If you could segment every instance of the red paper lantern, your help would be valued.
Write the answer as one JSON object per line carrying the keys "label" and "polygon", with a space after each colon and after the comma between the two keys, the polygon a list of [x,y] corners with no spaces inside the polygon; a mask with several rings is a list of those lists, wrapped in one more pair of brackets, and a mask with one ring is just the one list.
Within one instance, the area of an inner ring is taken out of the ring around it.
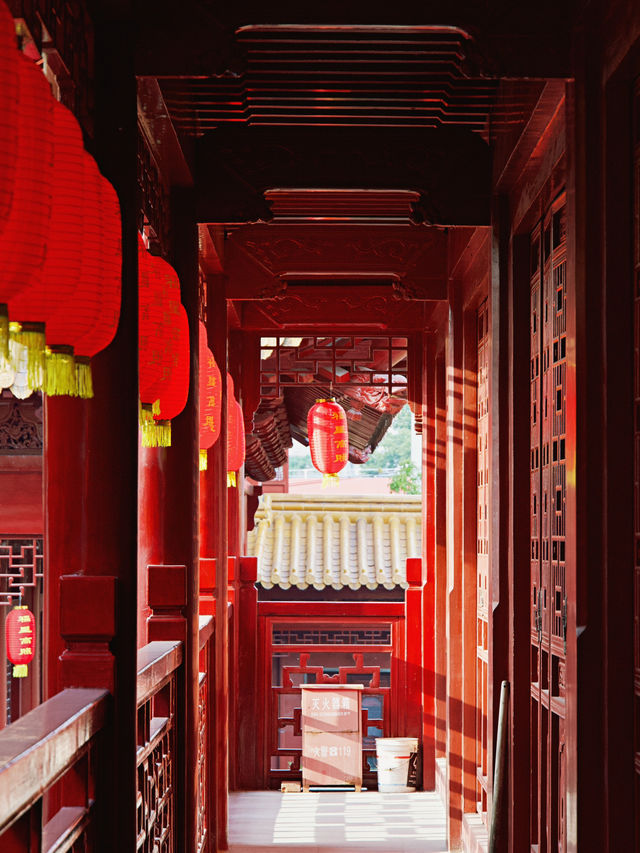
{"label": "red paper lantern", "polygon": [[13,677],[23,677],[28,675],[27,665],[32,661],[35,654],[35,635],[36,625],[34,615],[24,606],[18,606],[9,612],[6,618],[5,628],[6,646],[7,657],[14,666],[13,671]]}
{"label": "red paper lantern", "polygon": [[200,455],[200,470],[207,470],[207,449],[214,445],[219,436],[221,424],[221,375],[212,353],[208,346],[206,326],[200,321],[199,326],[199,383]]}
{"label": "red paper lantern", "polygon": [[[75,296],[80,277],[84,193],[83,188],[83,159],[84,153],[81,129],[71,111],[53,99],[53,180],[52,184],[53,196],[47,236],[46,256],[40,275],[9,303],[9,314],[12,321],[49,324],[60,308],[64,309]],[[48,394],[76,394],[75,366],[70,341],[51,337],[51,328],[45,328],[47,345],[54,351],[47,360],[45,389]],[[58,325],[55,331],[65,337],[65,329]]]}
{"label": "red paper lantern", "polygon": [[323,474],[323,484],[327,485],[331,482],[337,480],[337,475],[345,466],[348,460],[348,431],[346,414],[343,408],[336,402],[332,400],[318,400],[309,411],[307,419],[308,434],[312,463],[316,469]]}
{"label": "red paper lantern", "polygon": [[148,409],[150,419],[152,406],[157,399],[157,394],[163,374],[163,360],[164,354],[163,331],[164,318],[160,278],[156,274],[157,267],[153,263],[153,259],[145,248],[141,235],[138,235],[139,331],[139,394],[142,405]]}
{"label": "red paper lantern", "polygon": [[18,148],[18,136],[17,132],[19,99],[19,78],[18,55],[14,20],[5,3],[0,0],[0,137],[2,141],[0,148],[0,235],[4,229],[10,214],[15,185],[15,171]]}
{"label": "red paper lantern", "polygon": [[55,315],[47,324],[46,333],[49,344],[64,340],[74,348],[78,396],[91,397],[93,392],[89,360],[111,343],[116,333],[120,312],[121,290],[121,230],[120,207],[117,195],[113,187],[100,173],[94,159],[83,150],[83,189],[84,203],[80,257],[80,277],[73,297],[61,306]]}
{"label": "red paper lantern", "polygon": [[167,357],[170,368],[166,373],[166,381],[164,381],[159,394],[160,406],[159,414],[154,416],[155,420],[170,421],[181,413],[186,405],[189,389],[190,363],[190,344],[187,312],[179,301],[177,307],[177,313],[173,322],[173,328],[176,334],[172,337],[173,345]]}
{"label": "red paper lantern", "polygon": [[243,413],[240,405],[235,398],[233,381],[229,373],[227,373],[227,473],[228,485],[236,487],[236,473],[244,463],[246,450]]}
{"label": "red paper lantern", "polygon": [[[16,59],[19,82],[18,113],[14,132],[17,137],[17,153],[14,175],[14,186],[21,189],[13,194],[9,218],[0,236],[0,303],[8,304],[9,320],[23,322],[27,317],[18,316],[19,311],[14,313],[12,300],[37,285],[41,278],[45,256],[51,215],[53,138],[52,132],[54,101],[48,83],[41,70],[17,50]],[[29,353],[28,374],[29,385],[33,388],[41,386],[43,378],[44,350],[44,328],[40,325],[28,325],[20,329],[12,326],[12,334],[18,342],[26,345]],[[41,324],[45,318],[39,315],[36,320]]]}

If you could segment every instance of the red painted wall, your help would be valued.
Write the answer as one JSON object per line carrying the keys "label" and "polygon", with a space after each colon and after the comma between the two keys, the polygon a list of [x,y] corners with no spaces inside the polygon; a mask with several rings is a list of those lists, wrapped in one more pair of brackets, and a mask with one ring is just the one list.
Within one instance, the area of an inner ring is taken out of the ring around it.
{"label": "red painted wall", "polygon": [[40,456],[0,455],[0,534],[41,535],[43,530],[42,460]]}

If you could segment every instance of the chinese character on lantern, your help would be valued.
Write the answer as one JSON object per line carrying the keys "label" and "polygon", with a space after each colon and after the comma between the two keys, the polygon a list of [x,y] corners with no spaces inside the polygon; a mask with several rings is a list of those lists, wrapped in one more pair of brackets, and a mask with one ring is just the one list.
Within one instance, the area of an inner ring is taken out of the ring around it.
{"label": "chinese character on lantern", "polygon": [[24,677],[28,675],[28,664],[32,661],[35,654],[35,616],[24,606],[17,606],[7,614],[5,629],[7,657],[13,665],[13,677]]}
{"label": "chinese character on lantern", "polygon": [[318,400],[314,406],[309,410],[307,421],[309,444],[312,462],[315,468],[323,474],[323,486],[336,482],[338,472],[344,468],[348,459],[348,440],[346,412],[335,400]]}

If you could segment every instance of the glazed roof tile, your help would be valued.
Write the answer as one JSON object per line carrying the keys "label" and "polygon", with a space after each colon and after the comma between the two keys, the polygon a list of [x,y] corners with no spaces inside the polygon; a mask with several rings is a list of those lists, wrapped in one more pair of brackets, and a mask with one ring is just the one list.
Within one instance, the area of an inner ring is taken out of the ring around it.
{"label": "glazed roof tile", "polygon": [[248,536],[248,555],[258,557],[258,581],[265,588],[276,586],[286,589],[293,587],[322,589],[329,586],[338,589],[348,587],[352,589],[401,586],[406,588],[406,559],[421,556],[421,500],[419,496],[365,497],[284,495],[268,494],[263,496],[255,517],[255,526]]}

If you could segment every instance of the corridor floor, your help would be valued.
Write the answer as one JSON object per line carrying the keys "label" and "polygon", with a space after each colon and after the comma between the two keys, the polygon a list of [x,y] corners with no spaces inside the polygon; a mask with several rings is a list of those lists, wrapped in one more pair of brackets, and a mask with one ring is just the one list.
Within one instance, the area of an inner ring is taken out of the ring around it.
{"label": "corridor floor", "polygon": [[440,799],[434,792],[419,792],[408,794],[388,794],[377,792],[319,792],[283,794],[277,791],[231,792],[229,806],[230,852],[235,853],[255,853],[262,850],[313,853],[362,853],[367,850],[389,853],[440,853],[447,850],[445,816]]}

